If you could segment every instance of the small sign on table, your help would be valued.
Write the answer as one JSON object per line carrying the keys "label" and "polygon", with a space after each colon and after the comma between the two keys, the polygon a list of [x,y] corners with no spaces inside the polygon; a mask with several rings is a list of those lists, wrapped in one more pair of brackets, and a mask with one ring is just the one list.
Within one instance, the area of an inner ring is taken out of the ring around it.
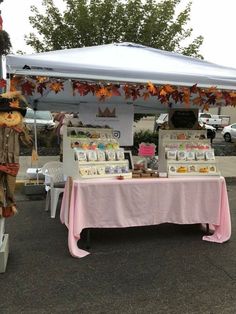
{"label": "small sign on table", "polygon": [[155,155],[156,149],[156,145],[152,143],[143,143],[139,144],[139,146],[138,155],[144,157],[154,157]]}

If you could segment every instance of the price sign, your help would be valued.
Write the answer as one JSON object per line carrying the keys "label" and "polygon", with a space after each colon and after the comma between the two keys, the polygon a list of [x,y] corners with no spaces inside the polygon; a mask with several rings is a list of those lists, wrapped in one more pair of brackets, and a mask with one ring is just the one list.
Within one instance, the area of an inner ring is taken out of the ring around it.
{"label": "price sign", "polygon": [[152,144],[146,143],[141,143],[140,145],[139,143],[139,148],[138,155],[144,157],[151,157],[155,156],[156,146],[155,144],[151,143]]}

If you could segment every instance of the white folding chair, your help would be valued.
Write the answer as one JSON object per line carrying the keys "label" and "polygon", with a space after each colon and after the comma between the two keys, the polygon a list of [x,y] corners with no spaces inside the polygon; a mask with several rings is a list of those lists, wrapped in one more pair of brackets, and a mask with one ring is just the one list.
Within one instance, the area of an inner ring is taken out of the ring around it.
{"label": "white folding chair", "polygon": [[64,192],[65,182],[65,177],[63,173],[63,163],[58,161],[50,161],[52,162],[47,162],[42,168],[42,172],[45,176],[45,188],[47,192],[46,201],[46,205],[45,210],[48,211],[50,205],[51,218],[55,218],[59,195]]}

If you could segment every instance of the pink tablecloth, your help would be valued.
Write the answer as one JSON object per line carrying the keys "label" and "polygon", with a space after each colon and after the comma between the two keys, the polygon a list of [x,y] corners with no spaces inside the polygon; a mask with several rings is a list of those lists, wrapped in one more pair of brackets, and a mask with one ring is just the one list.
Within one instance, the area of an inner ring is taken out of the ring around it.
{"label": "pink tablecloth", "polygon": [[154,225],[164,223],[188,224],[203,223],[207,223],[214,228],[214,234],[209,236],[204,236],[203,240],[222,243],[228,240],[231,235],[231,225],[229,204],[225,180],[223,177],[193,177],[189,178],[176,178],[130,179],[121,180],[111,179],[95,179],[76,181],[73,182],[70,204],[69,203],[69,189],[67,183],[62,202],[60,217],[62,223],[65,223],[68,229],[68,242],[70,253],[75,257],[83,257],[90,253],[78,248],[77,242],[80,238],[81,231],[85,228],[127,227],[136,226]]}

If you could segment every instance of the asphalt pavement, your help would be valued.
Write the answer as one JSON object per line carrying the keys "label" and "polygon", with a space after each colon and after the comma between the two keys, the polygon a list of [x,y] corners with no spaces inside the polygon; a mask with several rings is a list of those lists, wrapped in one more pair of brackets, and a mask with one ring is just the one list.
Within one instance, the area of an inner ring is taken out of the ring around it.
{"label": "asphalt pavement", "polygon": [[[202,241],[201,239],[205,231],[200,225],[182,225],[164,224],[156,226],[118,229],[93,229],[91,235],[91,254],[85,258],[79,259],[73,258],[69,253],[67,243],[67,228],[59,222],[59,204],[56,219],[51,219],[49,213],[44,211],[45,203],[44,195],[31,199],[22,192],[22,185],[18,185],[16,194],[19,211],[18,215],[6,221],[6,231],[10,238],[10,252],[6,272],[0,275],[0,313],[9,314],[28,313],[32,314],[51,313],[108,314],[113,313],[122,314],[163,313],[172,314],[197,313],[232,314],[236,311],[236,237],[234,231],[236,223],[236,182],[226,177],[232,222],[232,237],[227,243],[219,244]],[[85,242],[80,240],[79,245],[83,247]]]}
{"label": "asphalt pavement", "polygon": [[[217,161],[221,173],[226,179],[231,212],[232,228],[232,235],[230,240],[223,244],[219,244],[201,241],[205,231],[201,225],[184,225],[164,224],[156,226],[118,229],[92,229],[91,234],[91,254],[84,258],[80,259],[73,258],[68,251],[67,239],[68,233],[66,227],[61,224],[59,217],[59,203],[56,219],[51,219],[49,213],[45,211],[45,195],[28,197],[24,193],[24,183],[27,179],[26,169],[35,165],[31,165],[30,157],[20,157],[21,170],[17,178],[16,198],[19,211],[18,215],[6,220],[6,232],[9,236],[10,242],[10,251],[6,271],[0,275],[0,313],[9,314],[17,313],[42,314],[46,313],[79,314],[157,314],[234,314],[236,310],[236,238],[234,230],[236,225],[236,156],[218,156]],[[58,160],[58,156],[46,156],[39,159],[37,167],[41,166],[49,160]],[[79,246],[84,247],[86,241],[80,240]]]}

